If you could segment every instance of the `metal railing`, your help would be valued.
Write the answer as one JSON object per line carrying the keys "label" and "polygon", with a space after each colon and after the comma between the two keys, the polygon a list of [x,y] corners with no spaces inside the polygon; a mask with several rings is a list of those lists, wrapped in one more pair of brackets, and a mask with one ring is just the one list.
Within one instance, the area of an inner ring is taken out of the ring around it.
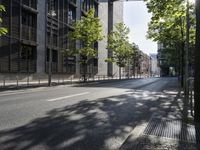
{"label": "metal railing", "polygon": [[[13,88],[27,87],[38,86],[47,86],[48,84],[48,76],[42,76],[38,75],[26,74],[20,73],[22,74],[14,75],[4,75],[4,77],[1,77],[0,82],[0,88],[1,90]],[[65,75],[61,74],[63,75],[52,75],[52,83],[53,85],[66,84],[83,83],[83,76],[78,77],[80,78],[75,78],[74,75]],[[96,75],[94,75],[92,76],[87,74],[86,77],[87,78],[86,83],[95,81],[114,80],[119,80],[119,77],[117,76]],[[120,78],[123,79],[128,79],[127,75]],[[132,76],[128,78],[131,79],[135,78],[136,77]],[[145,79],[145,76],[144,77]]]}

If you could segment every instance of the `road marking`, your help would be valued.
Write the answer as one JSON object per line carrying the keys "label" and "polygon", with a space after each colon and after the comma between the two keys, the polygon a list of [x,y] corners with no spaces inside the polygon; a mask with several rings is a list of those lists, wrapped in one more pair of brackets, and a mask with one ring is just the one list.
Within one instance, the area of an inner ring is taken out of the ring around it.
{"label": "road marking", "polygon": [[22,94],[26,93],[27,94],[35,92],[45,91],[47,90],[43,90],[46,88],[39,88],[41,89],[29,90],[26,91],[22,90],[24,91],[13,92],[13,91],[2,93],[0,91],[0,98],[2,96],[6,96],[15,95]]}
{"label": "road marking", "polygon": [[[19,90],[16,92],[12,91],[4,92],[1,93],[0,91],[0,97],[5,96],[15,95],[22,94],[28,94],[38,92],[46,92],[51,91],[57,89],[61,88],[60,87],[61,86],[56,87],[54,89],[54,86],[52,90],[52,87],[50,90],[49,87],[40,87],[36,89],[21,90]],[[65,85],[65,88],[67,86],[68,88],[68,85]]]}
{"label": "road marking", "polygon": [[62,97],[60,97],[52,99],[46,100],[49,102],[57,101],[65,99],[74,97],[88,94],[91,92],[85,92],[83,93],[82,93],[71,95],[66,96]]}

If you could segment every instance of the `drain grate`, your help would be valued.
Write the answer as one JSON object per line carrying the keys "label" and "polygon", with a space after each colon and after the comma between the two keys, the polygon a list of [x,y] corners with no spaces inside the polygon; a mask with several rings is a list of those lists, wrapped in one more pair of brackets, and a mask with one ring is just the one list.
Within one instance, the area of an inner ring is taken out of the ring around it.
{"label": "drain grate", "polygon": [[195,143],[195,130],[194,126],[185,124],[180,121],[174,120],[167,120],[155,118],[152,118],[151,120],[145,129],[143,133],[143,134],[148,135],[153,135],[155,136],[169,138],[184,141]]}

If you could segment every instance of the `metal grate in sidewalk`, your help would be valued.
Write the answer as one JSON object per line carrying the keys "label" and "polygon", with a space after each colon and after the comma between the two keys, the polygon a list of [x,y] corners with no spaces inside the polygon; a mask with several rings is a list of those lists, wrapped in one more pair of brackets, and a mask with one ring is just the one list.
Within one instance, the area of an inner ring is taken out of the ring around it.
{"label": "metal grate in sidewalk", "polygon": [[191,125],[188,125],[177,120],[168,120],[164,119],[152,118],[150,122],[148,124],[143,133],[143,134],[148,135],[153,135],[155,136],[168,138],[178,140],[194,143],[195,143],[195,127]]}

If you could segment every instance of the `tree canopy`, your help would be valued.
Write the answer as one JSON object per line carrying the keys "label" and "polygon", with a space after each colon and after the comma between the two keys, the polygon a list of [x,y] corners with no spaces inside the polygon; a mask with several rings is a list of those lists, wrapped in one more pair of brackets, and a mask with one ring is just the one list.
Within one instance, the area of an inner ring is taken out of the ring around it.
{"label": "tree canopy", "polygon": [[[3,22],[2,18],[0,18],[0,36],[5,35],[7,33],[7,29],[3,27],[1,27],[1,23]],[[7,11],[6,10],[4,6],[0,4],[0,13],[3,12]]]}
{"label": "tree canopy", "polygon": [[94,9],[90,9],[89,11],[85,13],[85,15],[81,17],[81,19],[76,21],[72,26],[73,26],[73,31],[69,32],[68,36],[70,40],[75,41],[77,40],[80,41],[81,45],[82,46],[78,49],[76,49],[76,53],[77,53],[83,56],[88,57],[88,56],[91,57],[95,56],[97,54],[97,50],[95,49],[94,48],[94,43],[99,41],[103,39],[102,32],[102,26],[98,17],[95,17],[94,14],[95,13]]}
{"label": "tree canopy", "polygon": [[[186,38],[186,2],[182,0],[169,0],[165,1],[155,0],[145,0],[149,12],[152,13],[152,17],[150,22],[148,26],[149,26],[147,34],[147,38],[148,38],[163,44],[164,46],[163,54],[168,64],[172,64],[177,65],[179,69],[184,67],[184,53]],[[194,5],[190,4],[189,6],[190,12],[189,10],[190,22],[190,34],[189,32],[190,38],[190,42],[189,40],[190,46],[190,50],[191,52],[194,48],[195,38],[195,24]],[[180,73],[183,74],[183,71]]]}
{"label": "tree canopy", "polygon": [[68,38],[72,44],[73,41],[74,43],[79,41],[81,46],[79,47],[74,46],[75,50],[69,49],[64,52],[68,55],[70,55],[79,54],[81,57],[80,63],[83,64],[83,68],[84,74],[83,73],[84,79],[84,83],[86,80],[87,67],[89,60],[92,58],[90,57],[94,57],[97,55],[98,51],[95,47],[95,43],[96,43],[104,38],[102,34],[102,26],[98,17],[95,17],[95,10],[93,9],[91,9],[83,15],[80,20],[78,20],[72,25],[74,30],[68,33]]}
{"label": "tree canopy", "polygon": [[[124,68],[130,59],[132,55],[133,51],[132,45],[129,43],[128,39],[128,35],[130,31],[128,27],[126,27],[124,23],[120,23],[116,24],[114,29],[108,36],[108,42],[107,49],[108,49],[112,50],[113,56],[109,58],[106,59],[107,62],[114,62],[120,67],[120,71],[122,66]],[[121,76],[121,71],[120,73]]]}

